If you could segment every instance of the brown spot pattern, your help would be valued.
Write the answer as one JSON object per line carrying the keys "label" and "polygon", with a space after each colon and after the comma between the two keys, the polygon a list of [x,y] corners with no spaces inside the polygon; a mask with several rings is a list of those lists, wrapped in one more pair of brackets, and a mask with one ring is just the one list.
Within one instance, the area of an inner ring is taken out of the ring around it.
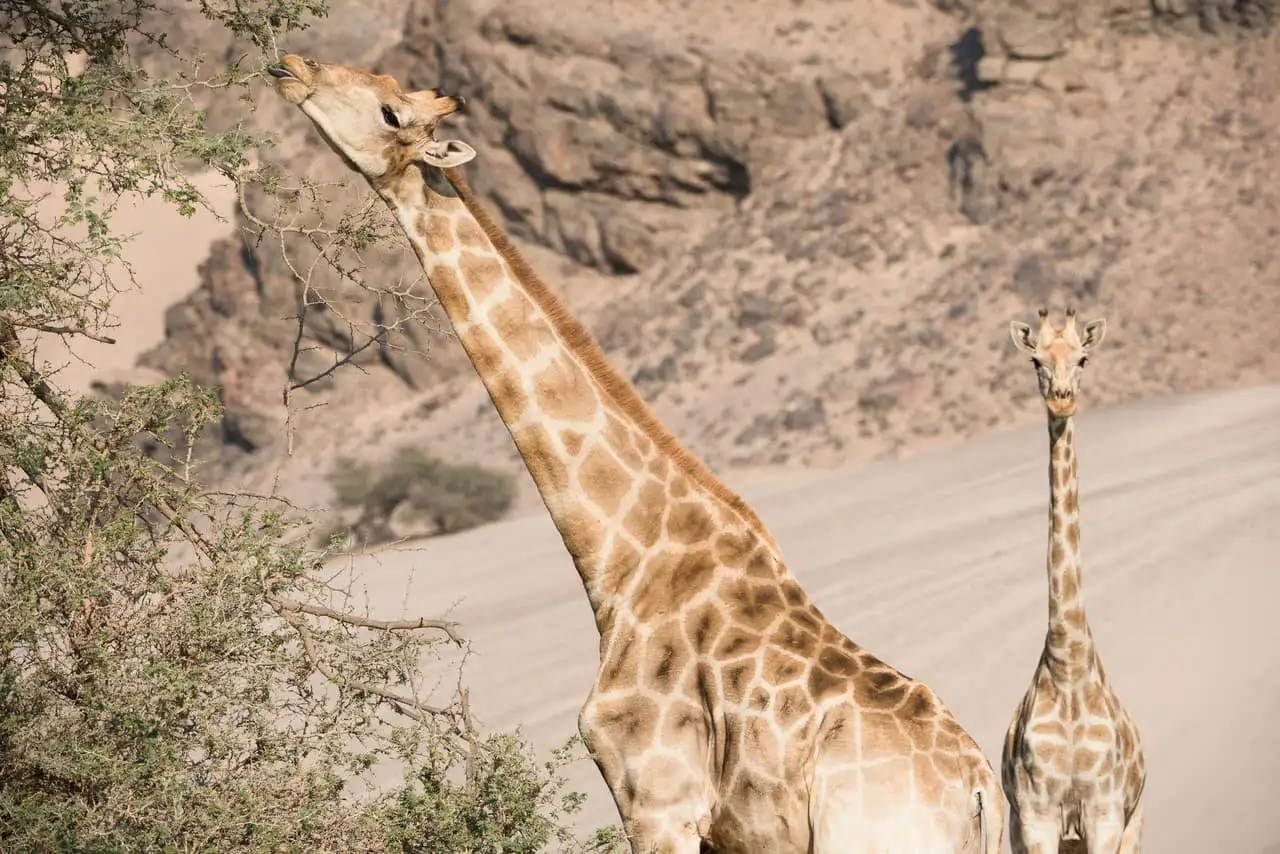
{"label": "brown spot pattern", "polygon": [[427,273],[429,283],[439,299],[451,322],[456,326],[468,323],[471,316],[471,307],[461,282],[453,268],[442,265],[434,265]]}
{"label": "brown spot pattern", "polygon": [[604,541],[605,531],[599,521],[579,508],[571,507],[562,511],[562,518],[557,523],[566,548],[576,561],[582,561],[592,564],[597,560]]}
{"label": "brown spot pattern", "polygon": [[494,400],[495,405],[506,422],[511,424],[520,417],[528,406],[528,397],[525,391],[522,378],[515,369],[505,364],[505,355],[490,334],[481,326],[472,326],[465,331],[460,339],[463,346]]}
{"label": "brown spot pattern", "polygon": [[609,731],[612,737],[633,745],[645,745],[650,744],[657,729],[659,710],[656,703],[640,695],[631,695],[624,699],[597,701],[595,720],[598,726]]}
{"label": "brown spot pattern", "polygon": [[714,575],[716,566],[709,550],[702,549],[684,553],[663,552],[653,556],[646,564],[645,575],[640,584],[633,605],[633,610],[639,620],[646,620],[670,608],[673,604],[684,601],[706,587]]}
{"label": "brown spot pattern", "polygon": [[722,696],[726,702],[736,705],[742,702],[747,689],[755,675],[757,666],[753,658],[728,665],[721,670],[721,686]]}
{"label": "brown spot pattern", "polygon": [[776,575],[776,560],[762,547],[757,549],[750,559],[746,567],[746,574],[750,577],[761,579],[774,579]]}
{"label": "brown spot pattern", "polygon": [[800,607],[806,604],[807,597],[800,585],[789,577],[781,582],[781,587],[785,601],[792,607]]}
{"label": "brown spot pattern", "polygon": [[867,669],[855,684],[855,698],[858,703],[868,708],[890,710],[898,708],[906,698],[910,685],[897,674],[889,669]]}
{"label": "brown spot pattern", "polygon": [[518,292],[488,310],[488,315],[491,325],[515,357],[522,362],[530,361],[547,345],[555,341],[554,333],[544,317],[539,314],[535,306],[522,294]]}
{"label": "brown spot pattern", "polygon": [[753,539],[746,531],[741,533],[729,531],[718,534],[714,541],[713,546],[717,561],[723,566],[730,569],[737,569],[745,566],[748,554],[753,546]]}
{"label": "brown spot pattern", "polygon": [[419,224],[424,241],[431,252],[438,255],[451,251],[455,245],[453,229],[450,219],[444,215],[433,214],[420,219]]}
{"label": "brown spot pattern", "polygon": [[686,617],[686,633],[696,654],[704,654],[718,638],[725,624],[725,620],[717,608],[710,604],[705,604],[690,612]]}
{"label": "brown spot pattern", "polygon": [[793,682],[804,676],[808,668],[805,662],[793,656],[770,647],[765,653],[763,664],[765,678],[771,685],[778,686]]}
{"label": "brown spot pattern", "polygon": [[761,715],[750,714],[746,716],[743,731],[743,739],[754,762],[765,768],[775,767],[781,763],[781,746],[769,720]]}
{"label": "brown spot pattern", "polygon": [[647,548],[653,546],[657,541],[661,533],[663,507],[665,503],[665,490],[662,484],[649,479],[640,489],[635,503],[626,514],[623,524],[625,530],[638,541],[641,546]]}
{"label": "brown spot pattern", "polygon": [[496,291],[505,279],[505,273],[500,263],[495,258],[476,255],[471,253],[463,253],[460,262],[476,305],[482,305]]}
{"label": "brown spot pattern", "polygon": [[457,225],[456,229],[458,239],[463,246],[480,249],[491,249],[491,245],[481,228],[473,221],[469,219],[462,219]]}
{"label": "brown spot pattern", "polygon": [[648,683],[654,690],[664,694],[671,693],[678,684],[688,659],[682,640],[678,635],[678,622],[674,619],[669,621],[650,638],[648,644],[649,650],[645,669]]}
{"label": "brown spot pattern", "polygon": [[671,508],[667,524],[667,535],[677,543],[691,545],[709,541],[714,531],[714,525],[710,514],[704,505],[696,502],[683,502]]}
{"label": "brown spot pattern", "polygon": [[602,691],[606,692],[629,685],[637,674],[641,665],[642,645],[634,633],[624,632],[616,636],[605,657],[600,670],[598,683]]}
{"label": "brown spot pattern", "polygon": [[603,589],[614,594],[620,593],[630,579],[641,559],[641,553],[623,539],[615,537],[612,549],[605,564],[600,583]]}
{"label": "brown spot pattern", "polygon": [[811,658],[816,650],[818,642],[815,636],[803,630],[790,619],[781,623],[774,631],[770,639],[770,643],[778,648],[791,653],[807,660]]}
{"label": "brown spot pattern", "polygon": [[559,354],[532,380],[541,411],[549,418],[554,420],[590,424],[594,419],[599,407],[599,400],[585,373],[567,355]]}
{"label": "brown spot pattern", "polygon": [[821,701],[842,690],[847,684],[846,680],[831,675],[821,668],[810,668],[808,684],[809,691],[815,700]]}
{"label": "brown spot pattern", "polygon": [[616,515],[621,508],[622,500],[631,488],[631,476],[613,457],[608,451],[596,445],[589,450],[579,469],[578,480],[586,496],[610,517]]}
{"label": "brown spot pattern", "polygon": [[550,436],[544,428],[537,424],[517,429],[513,433],[513,440],[522,453],[533,479],[539,486],[550,490],[553,494],[565,491],[569,485],[568,473]]}
{"label": "brown spot pattern", "polygon": [[737,658],[745,655],[754,654],[762,645],[763,639],[757,634],[732,624],[716,646],[714,654],[716,658],[721,660]]}
{"label": "brown spot pattern", "polygon": [[837,676],[851,677],[857,673],[859,668],[857,662],[850,656],[841,650],[831,647],[825,647],[818,656],[818,664]]}
{"label": "brown spot pattern", "polygon": [[810,633],[816,637],[821,637],[822,624],[813,612],[811,608],[793,608],[790,612],[789,616],[801,629]]}
{"label": "brown spot pattern", "polygon": [[801,688],[793,686],[780,689],[776,696],[774,706],[774,716],[780,726],[786,728],[811,711],[810,703],[807,696]]}
{"label": "brown spot pattern", "polygon": [[582,432],[571,429],[565,429],[561,431],[561,440],[567,454],[571,457],[576,458],[580,453],[586,437]]}
{"label": "brown spot pattern", "polygon": [[644,460],[639,452],[635,450],[633,439],[634,431],[630,429],[611,412],[606,418],[603,433],[604,439],[621,461],[632,470],[641,470],[644,464]]}
{"label": "brown spot pattern", "polygon": [[1065,600],[1071,600],[1076,598],[1079,592],[1079,582],[1075,572],[1071,570],[1061,573],[1060,580],[1060,595]]}
{"label": "brown spot pattern", "polygon": [[1063,564],[1065,555],[1064,549],[1060,541],[1055,538],[1052,543],[1050,551],[1050,560],[1053,566],[1060,566]]}
{"label": "brown spot pattern", "polygon": [[663,741],[667,744],[677,744],[687,737],[690,730],[694,729],[701,730],[704,724],[701,710],[696,706],[684,703],[679,703],[668,709],[663,730]]}

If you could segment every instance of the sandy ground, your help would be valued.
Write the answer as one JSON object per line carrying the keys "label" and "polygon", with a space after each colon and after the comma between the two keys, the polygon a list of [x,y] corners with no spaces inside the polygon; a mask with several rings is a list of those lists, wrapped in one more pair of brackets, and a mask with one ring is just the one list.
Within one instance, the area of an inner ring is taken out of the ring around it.
{"label": "sandy ground", "polygon": [[[1260,854],[1280,850],[1280,814],[1273,805],[1280,788],[1280,643],[1274,627],[1280,481],[1280,386],[1145,401],[1079,415],[1085,586],[1091,622],[1112,682],[1140,726],[1149,760],[1146,850],[1167,854]],[[1000,742],[1041,650],[1046,613],[1047,435],[1042,425],[988,436],[928,455],[847,472],[779,474],[736,483],[774,531],[794,571],[827,615],[851,636],[904,671],[935,686],[998,767]],[[535,744],[548,749],[571,736],[597,666],[597,641],[583,591],[547,516],[534,514],[406,550],[357,559],[376,612],[438,615],[450,609],[475,644],[468,675],[475,709],[489,728],[522,725]],[[615,820],[614,807],[592,764],[575,765],[571,783],[591,795],[579,825],[588,827]]]}
{"label": "sandy ground", "polygon": [[[137,286],[132,288],[118,266],[116,280],[124,290],[112,300],[112,313],[119,326],[104,333],[116,339],[116,344],[101,343],[82,338],[73,339],[70,348],[62,338],[44,335],[38,340],[37,359],[47,362],[56,372],[56,386],[77,395],[86,392],[92,379],[98,374],[132,369],[139,355],[163,339],[165,310],[192,292],[199,284],[198,266],[208,255],[211,242],[232,232],[231,216],[234,204],[233,189],[218,176],[202,175],[191,178],[221,218],[202,208],[189,220],[179,215],[173,205],[156,197],[123,203],[111,219],[112,228],[119,233],[136,235],[122,254],[134,270]],[[47,212],[56,212],[51,205]]]}

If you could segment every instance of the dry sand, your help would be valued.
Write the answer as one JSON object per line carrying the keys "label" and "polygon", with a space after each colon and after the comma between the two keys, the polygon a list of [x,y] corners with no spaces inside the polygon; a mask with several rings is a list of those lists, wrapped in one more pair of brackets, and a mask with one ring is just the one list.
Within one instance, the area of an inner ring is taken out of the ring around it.
{"label": "dry sand", "polygon": [[[1141,729],[1149,760],[1146,850],[1163,854],[1264,854],[1280,846],[1280,733],[1273,725],[1280,710],[1280,640],[1274,622],[1280,535],[1280,386],[1206,393],[1134,403],[1079,415],[1085,584],[1089,616],[1110,677]],[[1001,738],[1039,657],[1046,619],[1047,433],[1043,424],[987,436],[928,455],[852,471],[780,474],[734,483],[758,509],[786,552],[792,569],[830,619],[860,643],[938,690],[998,766]],[[430,542],[421,548],[357,559],[377,612],[438,615],[450,608],[473,641],[475,653],[468,666],[474,706],[486,727],[523,727],[538,747],[551,748],[571,736],[597,666],[597,640],[584,594],[549,518],[540,513]],[[571,784],[590,793],[583,828],[615,820],[614,807],[592,764],[575,765]]]}

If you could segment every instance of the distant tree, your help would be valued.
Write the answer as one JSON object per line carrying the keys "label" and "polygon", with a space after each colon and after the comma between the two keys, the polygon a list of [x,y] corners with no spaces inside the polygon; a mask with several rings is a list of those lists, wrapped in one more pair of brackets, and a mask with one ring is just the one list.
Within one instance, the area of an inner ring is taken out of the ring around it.
{"label": "distant tree", "polygon": [[[34,356],[35,335],[108,339],[112,299],[126,283],[116,273],[127,238],[112,229],[112,211],[127,197],[159,195],[189,216],[206,203],[185,170],[197,166],[277,192],[279,180],[250,167],[249,151],[271,141],[237,128],[213,133],[192,94],[210,88],[243,89],[263,63],[202,79],[178,52],[169,58],[185,75],[160,79],[142,71],[133,49],[169,50],[148,0],[0,0],[0,850],[8,852],[533,852],[554,845],[573,850],[566,824],[581,798],[563,791],[563,752],[544,765],[513,735],[483,735],[473,727],[462,687],[432,694],[421,687],[423,666],[441,665],[441,646],[465,644],[455,625],[440,621],[365,617],[308,541],[308,525],[278,501],[202,490],[189,449],[196,434],[219,415],[218,396],[181,378],[129,390],[119,402],[71,398]],[[203,0],[193,7],[243,41],[249,56],[269,55],[274,38],[325,12],[323,0]],[[328,238],[355,252],[378,236],[352,219]],[[401,784],[388,791],[369,784],[381,759],[405,769]],[[142,453],[147,443],[171,448],[170,456]],[[611,844],[607,832],[588,843],[597,849]]]}
{"label": "distant tree", "polygon": [[406,537],[455,533],[500,519],[510,508],[515,498],[514,481],[509,475],[472,464],[449,463],[411,446],[400,447],[384,464],[375,465],[347,458],[338,459],[329,477],[339,506],[354,514],[353,518],[339,526],[336,535],[353,537],[365,547]]}

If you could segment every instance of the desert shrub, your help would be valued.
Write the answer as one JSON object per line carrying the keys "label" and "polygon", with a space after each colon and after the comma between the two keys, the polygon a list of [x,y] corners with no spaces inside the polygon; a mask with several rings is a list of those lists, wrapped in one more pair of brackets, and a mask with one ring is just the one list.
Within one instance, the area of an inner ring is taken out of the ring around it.
{"label": "desert shrub", "polygon": [[[528,749],[516,734],[495,734],[467,770],[468,787],[451,784],[446,766],[420,765],[412,782],[389,801],[380,817],[403,854],[431,854],[448,851],[502,852],[506,854],[537,854],[553,841],[563,850],[580,847],[564,829],[563,817],[577,813],[583,802],[580,794],[562,794],[564,780],[559,771],[570,758],[572,742],[554,753],[551,760],[540,767],[528,761]],[[597,830],[584,847],[596,852],[617,850],[623,839],[615,828]]]}
{"label": "desert shrub", "polygon": [[373,464],[342,458],[337,461],[329,477],[338,506],[355,515],[352,521],[340,525],[338,530],[347,532],[364,546],[411,536],[454,533],[500,519],[510,508],[515,496],[514,481],[510,475],[471,464],[454,464],[439,459],[417,448],[404,445],[382,464]]}
{"label": "desert shrub", "polygon": [[[200,164],[269,194],[279,187],[249,167],[249,149],[270,142],[237,129],[211,133],[191,97],[210,88],[242,89],[258,68],[202,79],[188,57],[170,56],[183,79],[149,77],[132,58],[139,42],[164,50],[163,23],[147,0],[89,3],[0,0],[0,418],[0,852],[182,852],[258,854],[433,850],[439,854],[579,849],[565,828],[581,799],[563,790],[562,755],[546,765],[513,737],[476,731],[462,688],[424,689],[423,668],[441,664],[442,647],[466,644],[455,625],[427,619],[380,619],[366,615],[325,553],[307,546],[312,533],[306,519],[278,500],[203,489],[190,451],[195,435],[219,417],[219,396],[182,378],[128,390],[118,402],[71,398],[35,354],[38,336],[91,337],[104,342],[120,274],[112,272],[127,238],[111,230],[111,211],[131,194],[159,194],[190,215],[204,203],[182,167]],[[269,53],[275,35],[324,10],[321,0],[202,0],[191,7],[236,33],[251,57]],[[444,518],[452,525],[496,499],[474,502],[454,486]],[[338,230],[328,237],[366,246],[372,232]],[[385,760],[404,772],[374,779]]]}

